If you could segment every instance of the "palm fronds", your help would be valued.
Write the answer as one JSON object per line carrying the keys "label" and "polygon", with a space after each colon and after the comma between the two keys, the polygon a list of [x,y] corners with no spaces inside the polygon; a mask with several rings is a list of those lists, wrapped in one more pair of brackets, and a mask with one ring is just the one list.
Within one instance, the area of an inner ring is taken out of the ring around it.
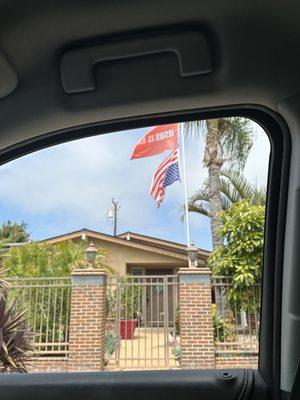
{"label": "palm fronds", "polygon": [[[204,184],[202,189],[196,192],[189,200],[188,204],[188,208],[189,212],[194,212],[199,213],[208,217],[210,217],[209,208],[209,198],[208,189],[205,184]],[[184,213],[184,209],[183,207],[183,211]],[[184,214],[183,212],[183,216],[184,218]]]}
{"label": "palm fronds", "polygon": [[[232,117],[228,118],[221,118],[217,120],[218,124],[218,140],[221,147],[224,158],[224,161],[229,161],[229,164],[237,163],[240,168],[243,168],[253,144],[253,135],[251,123],[249,119],[241,117]],[[197,138],[202,135],[203,136],[207,136],[207,123],[206,119],[201,121],[192,121],[183,123],[186,135],[191,138]]]}
{"label": "palm fronds", "polygon": [[5,222],[0,226],[0,239],[5,241],[6,243],[13,242],[27,242],[29,239],[29,234],[27,231],[28,227],[26,223],[22,222],[20,224],[16,223],[13,223],[9,220]]}
{"label": "palm fronds", "polygon": [[183,125],[185,134],[191,138],[193,138],[194,139],[199,137],[199,135],[201,135],[205,136],[207,132],[206,121],[204,120],[199,120],[197,121],[192,121],[184,122]]}
{"label": "palm fronds", "polygon": [[230,169],[225,169],[225,168],[221,170],[220,179],[222,193],[230,200],[232,204],[237,202],[243,199],[247,199],[251,202],[255,188],[246,178],[243,174],[237,171]]}
{"label": "palm fronds", "polygon": [[251,122],[250,120],[242,117],[232,117],[228,118],[223,118],[219,119],[219,127],[220,143],[222,147],[224,156],[228,161],[238,163],[239,168],[243,168],[247,159],[253,143],[253,136]]}
{"label": "palm fronds", "polygon": [[[258,188],[257,186],[250,183],[243,174],[233,170],[225,169],[221,169],[220,178],[222,209],[226,210],[236,203],[244,199],[247,199],[249,203],[257,205],[264,205],[266,200],[266,191],[264,187]],[[209,204],[209,192],[208,179],[203,184],[202,188],[193,195],[189,200],[188,207],[190,212],[194,212],[210,217]]]}

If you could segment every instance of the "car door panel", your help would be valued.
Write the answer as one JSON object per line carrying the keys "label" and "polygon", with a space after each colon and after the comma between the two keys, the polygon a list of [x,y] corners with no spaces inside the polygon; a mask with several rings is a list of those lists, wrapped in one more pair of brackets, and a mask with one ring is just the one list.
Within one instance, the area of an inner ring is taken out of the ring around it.
{"label": "car door panel", "polygon": [[242,369],[232,370],[210,370],[152,371],[84,373],[44,374],[7,374],[0,376],[1,394],[1,400],[12,400],[21,398],[24,400],[38,398],[45,400],[50,400],[68,398],[75,400],[87,399],[92,400],[113,400],[117,399],[140,400],[183,400],[187,399],[192,400],[202,399],[219,400],[258,400],[267,398],[267,392],[266,387],[258,371]]}

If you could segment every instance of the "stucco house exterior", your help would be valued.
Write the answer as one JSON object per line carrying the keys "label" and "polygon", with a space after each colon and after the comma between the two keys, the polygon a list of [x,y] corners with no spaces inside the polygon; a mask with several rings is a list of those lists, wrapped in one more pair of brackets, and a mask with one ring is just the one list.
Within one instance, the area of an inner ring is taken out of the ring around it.
{"label": "stucco house exterior", "polygon": [[[99,232],[87,229],[79,230],[43,240],[45,242],[55,244],[68,240],[72,240],[76,243],[83,242],[88,246],[92,241],[97,248],[105,249],[106,255],[103,261],[106,264],[114,268],[116,274],[125,275],[125,274],[142,275],[175,275],[180,267],[188,267],[188,261],[186,247],[185,245],[131,232],[126,232],[117,236],[113,236]],[[198,249],[198,261],[199,267],[206,265],[207,259],[210,253],[202,249]]]}

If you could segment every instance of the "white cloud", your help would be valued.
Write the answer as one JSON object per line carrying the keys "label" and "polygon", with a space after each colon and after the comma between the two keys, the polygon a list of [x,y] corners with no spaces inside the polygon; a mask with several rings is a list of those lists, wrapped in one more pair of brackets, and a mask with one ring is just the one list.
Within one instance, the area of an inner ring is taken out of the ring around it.
{"label": "white cloud", "polygon": [[270,143],[268,137],[262,128],[258,125],[253,123],[255,134],[255,138],[254,143],[249,155],[245,168],[244,173],[248,180],[259,187],[262,186],[266,186],[267,182],[268,166],[269,162],[270,148]]}
{"label": "white cloud", "polygon": [[[30,221],[33,236],[46,236],[85,226],[106,231],[111,230],[105,216],[113,196],[120,201],[121,207],[119,215],[120,230],[130,229],[175,240],[185,241],[184,225],[180,221],[180,206],[184,203],[183,184],[175,183],[167,189],[165,202],[159,211],[149,193],[152,174],[166,155],[162,154],[154,157],[130,161],[129,157],[136,142],[147,129],[139,129],[128,132],[122,132],[74,141],[32,154],[10,163],[0,168],[0,206],[7,211],[3,218],[15,220],[15,215],[21,215],[25,221]],[[202,166],[204,139],[192,139],[187,141],[187,172],[189,196],[199,189],[208,172]],[[258,130],[256,143],[251,151],[244,173],[252,182],[256,182],[260,185],[265,184],[266,180],[268,141],[265,134]],[[195,236],[206,242],[210,236],[208,220],[197,215],[191,215],[191,228]]]}

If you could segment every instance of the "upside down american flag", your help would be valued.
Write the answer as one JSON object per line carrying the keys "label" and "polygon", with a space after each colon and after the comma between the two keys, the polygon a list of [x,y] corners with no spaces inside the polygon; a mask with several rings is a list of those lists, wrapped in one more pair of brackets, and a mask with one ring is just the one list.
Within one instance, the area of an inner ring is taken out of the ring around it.
{"label": "upside down american flag", "polygon": [[179,164],[179,156],[178,147],[172,151],[172,152],[159,166],[153,176],[150,192],[151,196],[156,200],[158,208],[160,206],[164,198],[165,194],[166,187],[172,184],[176,181],[180,181]]}

